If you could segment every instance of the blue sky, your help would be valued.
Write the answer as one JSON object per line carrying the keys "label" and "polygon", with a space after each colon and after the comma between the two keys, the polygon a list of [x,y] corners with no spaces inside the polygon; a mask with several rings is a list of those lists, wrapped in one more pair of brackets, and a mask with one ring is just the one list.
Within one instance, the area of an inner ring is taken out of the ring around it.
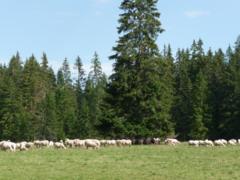
{"label": "blue sky", "polygon": [[[67,57],[72,65],[78,54],[82,59],[86,70],[88,71],[91,59],[96,50],[100,56],[104,71],[108,74],[111,72],[111,62],[107,58],[112,54],[111,50],[118,38],[116,27],[118,26],[117,20],[118,20],[120,0],[40,0],[36,1],[28,0],[0,0],[0,62],[8,62],[11,56],[18,50],[23,60],[24,60],[33,53],[39,60],[43,51],[47,53],[50,64],[55,70],[59,68],[64,58]],[[158,42],[160,49],[165,44],[170,43],[174,51],[178,48],[184,48],[189,47],[194,39],[202,38],[206,48],[210,47],[214,50],[218,48],[226,49],[229,44],[233,45],[237,37],[240,33],[240,25],[238,21],[240,4],[240,0],[159,0],[158,7],[161,14],[161,21],[165,32],[159,36]]]}

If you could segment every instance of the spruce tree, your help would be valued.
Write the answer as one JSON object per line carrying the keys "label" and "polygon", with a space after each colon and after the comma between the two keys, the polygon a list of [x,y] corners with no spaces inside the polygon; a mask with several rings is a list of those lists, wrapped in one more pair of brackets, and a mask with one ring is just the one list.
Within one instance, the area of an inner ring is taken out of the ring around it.
{"label": "spruce tree", "polygon": [[179,50],[177,54],[177,58],[175,72],[176,76],[175,93],[176,91],[175,98],[174,109],[173,113],[174,119],[176,123],[176,132],[179,136],[177,137],[182,140],[188,140],[191,127],[190,127],[192,111],[191,112],[192,102],[192,83],[190,77],[189,71],[190,63],[190,55],[189,50]]}
{"label": "spruce tree", "polygon": [[74,90],[74,88],[72,84],[71,73],[69,65],[67,60],[65,57],[63,64],[61,68],[58,72],[58,78],[57,80],[58,84],[56,94],[57,111],[58,123],[58,138],[64,138],[65,136],[70,138],[74,138],[76,136],[77,132],[76,126],[77,118],[77,103],[76,94]]}
{"label": "spruce tree", "polygon": [[22,75],[22,65],[19,54],[18,52],[16,55],[12,57],[9,63],[8,69],[5,72],[5,74],[1,80],[0,94],[1,98],[0,116],[0,120],[2,135],[1,137],[5,139],[10,139],[16,141],[22,140],[26,138],[24,130],[28,130],[24,128],[26,124],[25,111],[23,107],[23,103],[22,92],[20,88]]}
{"label": "spruce tree", "polygon": [[220,48],[213,56],[213,53],[209,51],[208,53],[207,60],[208,58],[211,62],[211,69],[209,81],[209,110],[211,111],[212,117],[212,121],[209,125],[208,123],[209,133],[209,138],[215,139],[220,138],[222,138],[223,129],[221,124],[223,123],[225,118],[224,115],[225,107],[224,102],[227,96],[226,81],[226,73],[225,68],[226,70],[227,64],[223,61],[225,61],[224,53]]}
{"label": "spruce tree", "polygon": [[39,107],[39,114],[42,122],[41,127],[39,129],[41,136],[43,139],[56,140],[57,138],[57,123],[56,106],[56,102],[55,95],[56,87],[55,76],[52,69],[48,66],[48,59],[46,53],[43,53],[41,65],[41,69],[42,81],[43,86],[42,86],[44,93],[44,97]]}
{"label": "spruce tree", "polygon": [[240,137],[240,133],[239,132],[240,128],[239,117],[240,113],[239,109],[240,101],[240,37],[238,37],[234,49],[231,53],[230,49],[228,53],[229,62],[228,66],[226,69],[226,81],[225,85],[226,97],[225,95],[223,106],[224,104],[223,110],[224,108],[224,115],[223,113],[224,120],[221,124],[221,128],[224,136],[230,138],[236,138]]}
{"label": "spruce tree", "polygon": [[99,135],[97,128],[100,122],[99,121],[102,112],[100,107],[102,102],[105,95],[106,80],[106,76],[102,71],[101,63],[99,59],[98,55],[95,51],[92,61],[92,63],[91,70],[90,70],[86,84],[85,94],[87,99],[89,114],[88,119],[89,117],[89,124],[90,130],[89,134],[93,137]]}
{"label": "spruce tree", "polygon": [[208,92],[207,86],[207,82],[202,71],[200,71],[196,76],[196,78],[193,89],[192,100],[192,117],[190,135],[189,133],[190,138],[195,139],[202,139],[206,138],[208,131],[207,127],[206,126],[206,113],[207,103],[206,105],[207,99],[207,90]]}
{"label": "spruce tree", "polygon": [[127,136],[153,136],[166,135],[172,133],[172,123],[170,122],[169,115],[162,112],[165,105],[163,100],[165,88],[165,82],[161,78],[162,75],[160,71],[161,62],[158,48],[156,41],[158,34],[163,31],[159,18],[160,14],[157,9],[157,0],[124,0],[119,8],[124,12],[120,15],[118,31],[120,36],[116,46],[113,49],[115,53],[110,59],[115,60],[114,67],[114,72],[111,76],[108,91],[110,93],[110,97],[114,97],[114,100],[110,101],[112,106],[115,107],[117,116],[122,122],[127,130]]}
{"label": "spruce tree", "polygon": [[84,138],[86,138],[88,135],[88,117],[89,115],[87,102],[86,97],[84,92],[85,82],[85,73],[84,71],[82,62],[80,57],[78,56],[76,59],[75,66],[77,70],[77,78],[76,82],[75,87],[77,102],[77,113],[76,132],[77,137]]}

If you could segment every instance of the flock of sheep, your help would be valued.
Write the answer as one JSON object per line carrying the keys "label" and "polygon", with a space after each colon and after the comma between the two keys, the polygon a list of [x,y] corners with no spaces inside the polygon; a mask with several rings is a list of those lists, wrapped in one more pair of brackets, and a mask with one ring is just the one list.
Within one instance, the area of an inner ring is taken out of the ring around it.
{"label": "flock of sheep", "polygon": [[62,140],[58,142],[56,142],[45,140],[36,140],[32,142],[28,142],[24,141],[22,142],[16,143],[9,141],[0,141],[0,149],[6,151],[10,151],[14,152],[18,150],[21,151],[25,151],[34,148],[54,148],[58,149],[75,148],[84,148],[89,149],[87,148],[99,149],[101,145],[102,146],[130,146],[132,145],[132,141],[127,139],[115,140],[107,140],[87,139],[83,140],[77,139],[67,139],[63,142]]}
{"label": "flock of sheep", "polygon": [[240,139],[236,140],[237,139],[231,139],[227,141],[228,140],[223,139],[219,139],[217,140],[212,141],[210,140],[189,140],[188,143],[190,146],[196,146],[194,147],[203,146],[219,146],[234,145],[240,144]]}
{"label": "flock of sheep", "polygon": [[[14,152],[18,150],[21,151],[25,151],[34,148],[54,148],[58,149],[75,148],[87,148],[98,149],[101,147],[112,146],[116,146],[120,147],[125,146],[130,146],[133,144],[158,144],[162,143],[160,139],[161,138],[149,138],[151,139],[145,138],[147,139],[137,139],[139,140],[134,139],[130,140],[131,139],[111,140],[107,140],[87,139],[83,140],[77,139],[67,139],[63,142],[62,140],[58,142],[56,142],[45,140],[36,140],[32,142],[28,142],[24,141],[22,142],[16,143],[9,141],[0,141],[0,149],[6,151],[10,151]],[[240,144],[240,139],[236,140],[232,139],[228,141],[224,139],[214,140],[216,141],[206,140],[189,140],[188,143],[189,146],[193,146],[197,147],[202,146],[226,146],[227,144],[231,145],[235,145]],[[181,143],[181,142],[176,139],[171,138],[167,138],[162,142],[167,145],[172,145],[174,146]]]}

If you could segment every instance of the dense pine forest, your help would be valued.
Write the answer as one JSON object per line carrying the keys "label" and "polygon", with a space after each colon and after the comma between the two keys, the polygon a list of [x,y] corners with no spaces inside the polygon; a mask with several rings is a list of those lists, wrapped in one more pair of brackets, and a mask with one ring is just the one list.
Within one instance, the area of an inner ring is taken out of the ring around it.
{"label": "dense pine forest", "polygon": [[62,66],[56,73],[49,65],[47,55],[43,52],[42,59],[36,59],[34,54],[25,60],[21,59],[20,54],[16,53],[9,61],[9,64],[0,64],[0,139],[9,139],[13,141],[41,139],[57,140],[67,138],[128,138],[151,137],[176,137],[181,140],[195,139],[240,138],[240,36],[233,46],[229,47],[225,53],[222,49],[215,51],[203,49],[203,40],[194,40],[190,48],[184,49],[179,49],[175,55],[171,50],[171,46],[167,45],[160,50],[156,42],[158,35],[164,32],[160,20],[160,14],[156,8],[157,0],[123,0],[120,7],[121,11],[118,28],[119,38],[113,48],[113,53],[109,58],[113,63],[113,73],[108,78],[103,72],[98,54],[94,53],[90,72],[86,74],[80,57],[76,57],[74,66],[79,74],[73,79],[68,59],[62,61]]}

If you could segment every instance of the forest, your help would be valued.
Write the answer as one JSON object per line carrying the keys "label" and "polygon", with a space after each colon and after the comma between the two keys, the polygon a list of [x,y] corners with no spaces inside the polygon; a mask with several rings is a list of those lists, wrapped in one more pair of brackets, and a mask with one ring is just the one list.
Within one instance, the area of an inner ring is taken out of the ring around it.
{"label": "forest", "polygon": [[119,25],[117,29],[119,38],[113,48],[113,54],[108,56],[113,65],[113,72],[109,77],[103,72],[99,55],[95,52],[91,61],[92,65],[89,74],[84,70],[80,56],[76,57],[74,66],[78,72],[76,78],[72,77],[71,69],[67,58],[63,59],[61,68],[55,73],[48,63],[51,60],[47,58],[47,54],[43,52],[42,59],[37,59],[33,54],[25,60],[21,59],[19,52],[12,56],[8,64],[0,63],[0,139],[16,141],[40,139],[57,140],[67,138],[128,138],[151,137],[175,137],[181,140],[197,139],[240,138],[240,35],[233,45],[228,48],[226,52],[220,48],[218,50],[204,49],[202,39],[194,40],[190,48],[183,49],[179,48],[176,54],[173,53],[170,45],[165,45],[161,50],[156,42],[159,35],[164,32],[160,19],[160,13],[157,8],[157,0],[137,1],[123,0],[120,7],[122,13],[119,17]]}

